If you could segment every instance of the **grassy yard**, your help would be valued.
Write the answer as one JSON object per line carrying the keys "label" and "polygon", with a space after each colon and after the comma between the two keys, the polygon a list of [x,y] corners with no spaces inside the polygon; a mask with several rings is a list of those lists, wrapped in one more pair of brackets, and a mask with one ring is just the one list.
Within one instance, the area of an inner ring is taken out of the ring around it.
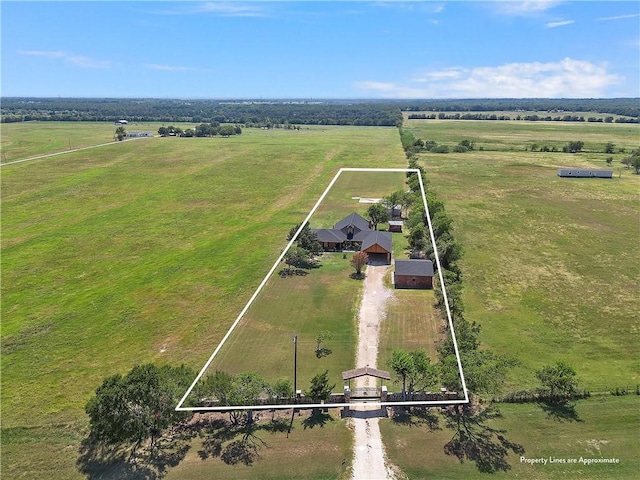
{"label": "grassy yard", "polygon": [[[619,464],[562,464],[532,465],[520,461],[520,456],[511,452],[506,459],[511,468],[505,472],[499,471],[493,474],[480,473],[475,463],[468,460],[461,464],[457,458],[444,454],[444,445],[452,439],[453,431],[444,427],[443,418],[439,422],[439,429],[431,431],[424,425],[408,425],[395,422],[391,419],[380,421],[383,438],[389,458],[412,480],[432,478],[445,479],[461,479],[490,478],[503,479],[518,478],[542,480],[559,478],[576,479],[636,479],[640,463],[637,453],[637,425],[640,420],[639,397],[634,395],[624,397],[604,396],[578,401],[576,407],[577,420],[573,421],[559,421],[548,416],[540,407],[533,404],[504,404],[498,405],[503,417],[490,421],[489,426],[506,432],[502,434],[510,441],[521,445],[525,451],[522,455],[527,458],[546,458],[553,457],[557,459],[602,458],[618,458]],[[483,451],[485,456],[493,452]]]}
{"label": "grassy yard", "polygon": [[[209,371],[221,370],[236,373],[251,371],[261,374],[268,382],[286,378],[292,381],[293,367],[293,355],[292,336],[298,334],[298,388],[305,390],[314,375],[328,369],[331,382],[336,384],[335,391],[342,391],[341,372],[355,367],[357,311],[362,290],[362,281],[352,279],[353,268],[349,261],[351,254],[325,253],[319,259],[321,266],[310,270],[306,276],[280,277],[278,271],[287,266],[282,262],[211,364]],[[378,198],[403,187],[404,175],[395,173],[365,172],[343,172],[311,218],[310,226],[331,226],[352,212],[364,215],[368,205],[360,203],[355,197]],[[320,358],[315,357],[316,337],[322,332],[329,332],[332,336],[321,345],[331,350],[331,354]]]}
{"label": "grassy yard", "polygon": [[[50,472],[51,464],[37,460],[55,458],[57,478],[79,478],[75,465],[78,442],[87,427],[83,406],[106,375],[128,372],[135,364],[147,362],[185,364],[200,369],[286,244],[288,229],[303,220],[340,167],[403,167],[405,163],[396,128],[317,128],[296,131],[248,129],[238,137],[202,139],[158,138],[128,142],[2,168],[3,239],[2,280],[2,467],[31,478]],[[41,123],[30,123],[37,137]],[[78,126],[62,124],[68,130]]]}
{"label": "grassy yard", "polygon": [[317,425],[305,423],[306,417],[296,417],[290,435],[286,432],[270,433],[261,432],[260,439],[257,460],[249,465],[239,464],[233,465],[227,464],[217,457],[203,459],[198,453],[201,449],[201,440],[194,441],[189,452],[181,463],[175,468],[170,470],[166,478],[170,480],[228,480],[291,480],[303,478],[313,480],[347,480],[352,456],[352,434],[345,421],[341,420],[337,411],[332,411],[324,424]]}

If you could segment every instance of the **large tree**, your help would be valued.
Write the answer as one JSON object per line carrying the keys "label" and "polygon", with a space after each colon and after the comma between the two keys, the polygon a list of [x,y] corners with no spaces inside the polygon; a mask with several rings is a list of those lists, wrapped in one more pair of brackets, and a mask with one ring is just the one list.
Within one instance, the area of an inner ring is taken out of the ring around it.
{"label": "large tree", "polygon": [[107,378],[86,405],[85,410],[89,417],[90,436],[99,441],[108,444],[119,444],[127,442],[135,442],[137,447],[147,439],[151,438],[151,447],[165,428],[187,416],[186,412],[176,412],[175,407],[179,399],[195,376],[195,372],[185,366],[177,367],[164,366],[159,368],[151,363],[135,367],[124,377],[118,374]]}
{"label": "large tree", "polygon": [[569,365],[561,361],[557,361],[554,365],[548,365],[544,367],[536,372],[536,377],[541,383],[541,393],[548,396],[550,399],[569,398],[576,394],[577,388],[576,371]]}
{"label": "large tree", "polygon": [[377,231],[378,224],[386,222],[389,220],[389,213],[386,208],[382,205],[378,203],[373,203],[367,210],[367,215]]}

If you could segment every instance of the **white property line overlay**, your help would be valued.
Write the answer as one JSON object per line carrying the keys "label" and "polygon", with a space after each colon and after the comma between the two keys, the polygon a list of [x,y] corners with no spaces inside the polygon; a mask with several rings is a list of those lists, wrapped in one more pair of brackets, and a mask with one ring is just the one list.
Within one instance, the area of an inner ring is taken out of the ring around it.
{"label": "white property line overlay", "polygon": [[[366,406],[414,406],[464,404],[469,403],[468,392],[461,364],[459,351],[440,263],[426,198],[424,186],[420,170],[416,169],[396,168],[341,168],[334,177],[275,262],[221,341],[209,358],[175,408],[176,411],[221,411],[244,410],[288,409],[297,408],[325,408]],[[449,328],[451,333],[461,381],[465,398],[461,400],[388,402],[362,402],[319,404],[255,405],[206,407],[183,407],[182,405],[200,379],[204,374],[224,344],[228,339],[277,268],[287,252],[340,176],[344,172],[402,173],[417,173],[418,177],[431,239],[434,250],[439,277],[446,309]]]}

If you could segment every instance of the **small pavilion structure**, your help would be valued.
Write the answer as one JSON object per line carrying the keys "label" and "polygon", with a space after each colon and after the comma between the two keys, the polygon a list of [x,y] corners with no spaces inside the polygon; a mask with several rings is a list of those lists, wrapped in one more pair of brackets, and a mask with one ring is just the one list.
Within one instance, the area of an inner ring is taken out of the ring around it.
{"label": "small pavilion structure", "polygon": [[[389,372],[367,366],[350,370],[342,372],[343,381],[349,384],[344,386],[345,403],[349,403],[352,399],[367,400],[374,399],[382,401],[386,401],[387,388],[382,384],[382,380],[390,381],[391,377]],[[376,378],[376,386],[372,387],[359,387],[351,388],[351,380],[366,376]],[[377,387],[378,379],[380,379],[381,386]]]}

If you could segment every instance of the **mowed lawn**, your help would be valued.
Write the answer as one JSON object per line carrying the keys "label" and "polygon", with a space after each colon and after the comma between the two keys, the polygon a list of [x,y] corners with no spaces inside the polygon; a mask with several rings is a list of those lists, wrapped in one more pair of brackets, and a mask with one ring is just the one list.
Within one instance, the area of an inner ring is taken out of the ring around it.
{"label": "mowed lawn", "polygon": [[[220,370],[234,373],[254,372],[271,382],[287,378],[293,385],[293,334],[298,336],[298,366],[297,387],[303,391],[309,388],[310,378],[329,369],[330,382],[337,387],[333,391],[342,392],[342,372],[356,367],[355,362],[358,308],[363,286],[362,281],[350,277],[354,270],[349,261],[353,253],[327,253],[319,257],[320,267],[307,270],[308,275],[280,277],[277,272],[287,267],[283,261],[278,267],[211,364],[208,373]],[[367,205],[352,197],[379,198],[404,187],[405,176],[401,173],[385,172],[343,172],[329,191],[310,220],[312,228],[323,225],[330,227],[353,211],[365,216]],[[316,357],[316,336],[327,331],[331,336],[321,345],[332,352],[320,358]],[[394,240],[402,241],[403,237],[394,235]]]}
{"label": "mowed lawn", "polygon": [[[638,126],[595,124],[563,126],[531,123],[498,122],[491,135],[510,142],[510,151],[478,151],[461,154],[420,154],[431,187],[444,201],[464,250],[464,298],[468,318],[482,324],[481,341],[492,350],[510,355],[520,362],[509,377],[509,388],[531,388],[535,383],[534,370],[557,360],[564,360],[576,368],[582,386],[593,391],[636,385],[640,380],[637,360],[640,353],[639,328],[640,301],[636,287],[640,272],[640,261],[633,248],[640,233],[640,177],[618,163],[625,154],[614,154],[614,179],[570,179],[557,177],[558,167],[605,168],[603,155],[594,150],[603,148],[605,138],[629,152],[638,145]],[[413,131],[420,138],[438,138],[453,130],[451,122],[459,127],[459,140],[475,135],[481,144],[487,135],[485,122],[461,121],[422,124]],[[582,139],[588,152],[579,154],[549,153],[523,151],[527,142],[535,140],[539,144],[552,135],[566,143]]]}
{"label": "mowed lawn", "polygon": [[317,127],[296,131],[247,129],[238,137],[202,139],[158,138],[138,140],[2,168],[3,237],[2,242],[2,341],[3,473],[15,477],[34,478],[55,470],[57,478],[78,478],[75,465],[80,438],[86,433],[85,403],[106,376],[129,371],[136,363],[185,363],[197,370],[202,366],[287,243],[286,236],[291,227],[303,220],[340,167],[404,167],[405,161],[395,128]]}

